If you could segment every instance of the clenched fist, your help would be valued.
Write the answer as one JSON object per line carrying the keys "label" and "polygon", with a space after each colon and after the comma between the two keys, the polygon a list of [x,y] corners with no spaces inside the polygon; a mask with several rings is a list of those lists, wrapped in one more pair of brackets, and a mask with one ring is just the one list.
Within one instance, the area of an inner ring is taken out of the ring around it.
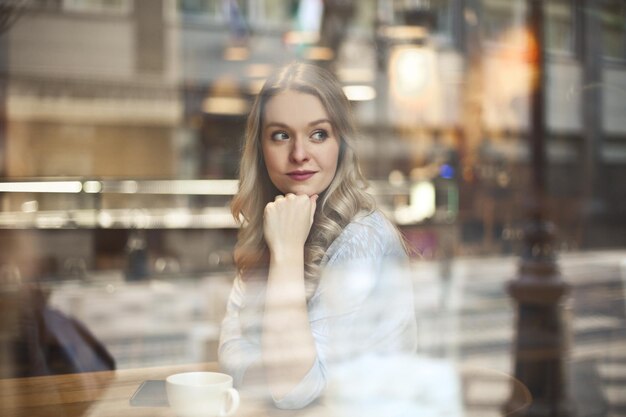
{"label": "clenched fist", "polygon": [[301,251],[304,246],[312,225],[316,207],[316,202],[318,195],[309,196],[307,195],[296,195],[290,193],[284,196],[280,195],[276,197],[274,201],[267,204],[264,211],[264,236],[267,244],[272,254],[280,254],[295,250]]}

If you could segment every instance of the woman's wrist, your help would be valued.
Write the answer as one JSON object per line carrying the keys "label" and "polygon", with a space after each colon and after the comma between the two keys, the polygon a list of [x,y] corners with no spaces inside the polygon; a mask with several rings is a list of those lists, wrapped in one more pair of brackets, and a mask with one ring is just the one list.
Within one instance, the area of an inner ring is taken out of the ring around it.
{"label": "woman's wrist", "polygon": [[296,263],[303,264],[304,254],[304,245],[293,245],[295,246],[289,247],[270,248],[270,259],[272,262],[283,263]]}

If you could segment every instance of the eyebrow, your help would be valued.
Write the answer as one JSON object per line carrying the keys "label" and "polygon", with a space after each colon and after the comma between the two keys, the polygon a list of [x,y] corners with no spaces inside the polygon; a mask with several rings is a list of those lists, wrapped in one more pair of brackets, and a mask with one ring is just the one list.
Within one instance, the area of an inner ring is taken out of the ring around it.
{"label": "eyebrow", "polygon": [[[287,128],[291,127],[284,123],[278,122],[270,122],[265,125],[265,128],[274,127],[279,127]],[[324,123],[332,124],[329,119],[321,119],[315,120],[307,124],[309,127],[318,125]]]}

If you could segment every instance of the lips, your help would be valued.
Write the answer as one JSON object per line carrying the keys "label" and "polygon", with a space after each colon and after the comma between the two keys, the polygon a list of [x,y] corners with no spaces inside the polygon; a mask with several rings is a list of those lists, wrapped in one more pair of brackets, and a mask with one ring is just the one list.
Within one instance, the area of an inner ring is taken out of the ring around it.
{"label": "lips", "polygon": [[317,173],[314,171],[303,170],[301,171],[295,171],[287,173],[288,176],[292,179],[298,181],[304,181],[310,178]]}

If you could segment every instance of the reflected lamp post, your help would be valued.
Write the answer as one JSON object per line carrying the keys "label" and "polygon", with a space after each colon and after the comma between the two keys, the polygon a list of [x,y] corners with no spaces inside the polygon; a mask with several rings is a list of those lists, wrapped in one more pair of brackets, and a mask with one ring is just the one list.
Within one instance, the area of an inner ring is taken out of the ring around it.
{"label": "reflected lamp post", "polygon": [[536,74],[530,100],[530,137],[532,173],[529,205],[524,233],[524,245],[517,276],[509,285],[508,290],[517,305],[516,339],[514,346],[514,376],[526,386],[532,395],[534,401],[525,408],[519,401],[515,388],[504,408],[507,415],[541,417],[560,417],[573,415],[567,387],[566,368],[566,353],[568,349],[568,327],[563,314],[563,302],[569,289],[560,274],[556,259],[554,226],[547,221],[545,214],[546,192],[546,160],[545,139],[546,123],[545,90],[544,21],[542,0],[528,0],[530,35],[534,41],[533,68]]}

